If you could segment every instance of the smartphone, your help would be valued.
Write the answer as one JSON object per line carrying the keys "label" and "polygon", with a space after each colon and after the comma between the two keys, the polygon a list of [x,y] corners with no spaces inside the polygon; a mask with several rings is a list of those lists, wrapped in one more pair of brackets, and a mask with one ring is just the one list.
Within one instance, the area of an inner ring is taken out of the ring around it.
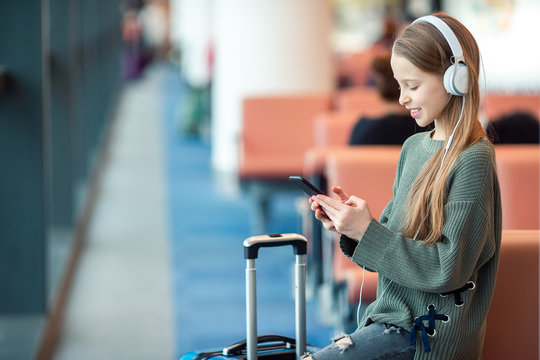
{"label": "smartphone", "polygon": [[321,194],[325,195],[322,191],[306,179],[300,176],[290,176],[289,179],[290,181],[298,186],[305,192],[310,196],[314,195]]}

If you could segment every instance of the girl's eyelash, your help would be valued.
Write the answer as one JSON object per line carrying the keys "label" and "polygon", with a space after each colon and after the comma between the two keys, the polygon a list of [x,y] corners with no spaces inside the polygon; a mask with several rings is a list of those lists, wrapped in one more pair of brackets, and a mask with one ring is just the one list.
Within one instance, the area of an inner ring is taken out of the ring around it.
{"label": "girl's eyelash", "polygon": [[[416,90],[418,87],[418,85],[414,86],[409,86],[408,88],[411,90]],[[398,85],[398,90],[401,90],[402,88],[402,87]]]}

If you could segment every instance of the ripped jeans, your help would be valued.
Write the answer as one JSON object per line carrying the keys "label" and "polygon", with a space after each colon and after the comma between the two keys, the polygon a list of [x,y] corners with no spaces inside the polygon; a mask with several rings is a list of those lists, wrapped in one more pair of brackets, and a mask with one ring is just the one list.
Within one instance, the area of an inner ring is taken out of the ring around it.
{"label": "ripped jeans", "polygon": [[400,360],[413,359],[415,354],[415,346],[410,346],[410,332],[392,325],[377,323],[373,323],[356,331],[350,335],[340,335],[334,338],[333,343],[310,356],[304,357],[304,359],[322,360],[345,359],[360,359],[364,360],[377,359],[393,359]]}

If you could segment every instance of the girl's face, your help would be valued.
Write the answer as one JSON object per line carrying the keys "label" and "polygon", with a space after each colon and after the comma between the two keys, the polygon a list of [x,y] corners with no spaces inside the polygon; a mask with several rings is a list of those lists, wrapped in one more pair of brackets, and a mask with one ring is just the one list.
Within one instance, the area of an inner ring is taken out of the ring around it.
{"label": "girl's face", "polygon": [[391,64],[395,78],[400,86],[400,94],[399,103],[404,106],[410,111],[410,115],[414,118],[419,126],[424,127],[428,125],[438,118],[444,108],[450,100],[450,96],[445,89],[442,76],[437,75],[425,72],[421,70],[404,57],[392,53]]}

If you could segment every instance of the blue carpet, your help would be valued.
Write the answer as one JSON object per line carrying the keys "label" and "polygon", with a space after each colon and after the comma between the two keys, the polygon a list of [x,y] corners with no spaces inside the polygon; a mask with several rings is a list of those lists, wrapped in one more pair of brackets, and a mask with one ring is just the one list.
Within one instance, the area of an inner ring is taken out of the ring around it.
{"label": "blue carpet", "polygon": [[[199,139],[186,137],[177,128],[178,109],[183,103],[187,89],[181,80],[178,69],[170,67],[163,85],[164,99],[164,129],[170,224],[177,352],[179,356],[189,351],[226,346],[245,338],[245,263],[242,244],[243,240],[250,236],[250,199],[245,195],[232,199],[221,194],[214,188],[210,160],[212,147]],[[258,334],[274,333],[294,337],[294,309],[292,279],[292,265],[294,258],[290,247],[264,249],[257,263],[258,293]],[[272,216],[268,232],[301,232],[292,195],[278,195],[272,202]],[[334,330],[317,324],[316,301],[310,301],[307,305],[307,341],[316,347],[326,346]]]}

